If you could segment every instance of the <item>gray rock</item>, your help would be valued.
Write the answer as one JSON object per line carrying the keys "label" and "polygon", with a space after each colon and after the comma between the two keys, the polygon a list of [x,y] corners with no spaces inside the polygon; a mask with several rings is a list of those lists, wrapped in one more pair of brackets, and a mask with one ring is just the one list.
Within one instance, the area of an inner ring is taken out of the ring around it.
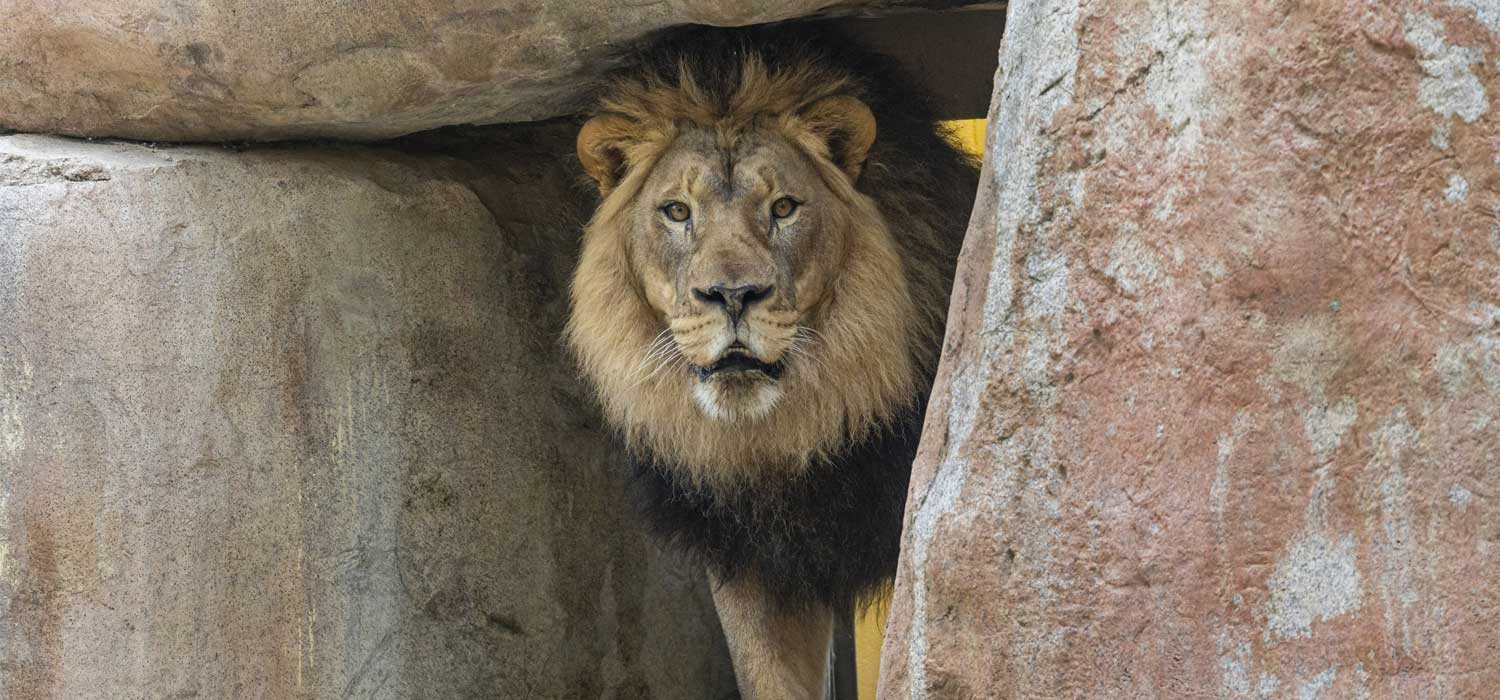
{"label": "gray rock", "polygon": [[[704,698],[732,692],[733,678],[701,576],[645,541],[628,510],[606,437],[557,339],[565,311],[565,283],[583,209],[565,163],[571,132],[535,129],[470,152],[506,152],[504,158],[465,161],[423,149],[163,148],[29,136],[0,137],[0,698]],[[246,4],[240,17],[179,5],[119,26],[165,36],[175,18],[237,27],[268,47],[290,43]]]}
{"label": "gray rock", "polygon": [[258,140],[315,137],[373,140],[454,124],[530,121],[577,111],[590,79],[599,73],[615,49],[659,28],[685,23],[740,25],[801,17],[824,11],[871,11],[894,5],[954,5],[950,1],[866,0],[777,0],[749,3],[697,0],[578,2],[570,0],[447,0],[358,2],[227,0],[117,0],[104,7],[75,3],[0,2],[0,126],[28,132],[178,141]]}

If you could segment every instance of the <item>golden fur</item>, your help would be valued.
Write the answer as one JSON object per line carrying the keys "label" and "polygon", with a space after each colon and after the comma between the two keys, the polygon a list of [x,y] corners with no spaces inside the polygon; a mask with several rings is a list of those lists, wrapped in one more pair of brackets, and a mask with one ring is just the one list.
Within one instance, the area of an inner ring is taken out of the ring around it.
{"label": "golden fur", "polygon": [[[861,191],[887,180],[860,176],[876,127],[849,77],[810,61],[772,71],[750,53],[741,65],[738,86],[730,95],[709,94],[684,63],[673,81],[649,74],[619,80],[605,92],[600,113],[579,133],[579,157],[599,185],[603,200],[586,229],[571,292],[573,309],[566,337],[597,392],[607,416],[633,449],[646,449],[686,469],[693,481],[724,486],[798,472],[811,462],[869,434],[922,391],[937,350],[950,272],[924,252],[939,249],[931,223],[915,219],[906,191]],[[683,366],[698,344],[693,331],[703,325],[681,307],[682,284],[651,270],[638,212],[656,207],[642,189],[667,154],[686,150],[711,159],[752,141],[801,153],[832,196],[821,202],[819,239],[840,242],[794,262],[799,280],[823,280],[814,294],[795,294],[750,314],[767,348],[765,361],[785,360],[787,369],[769,406],[715,417],[692,397],[700,381]]]}
{"label": "golden fur", "polygon": [[827,683],[827,660],[832,640],[833,616],[829,609],[787,611],[770,604],[757,587],[744,581],[718,581],[711,576],[713,596],[736,672],[741,700],[822,700]]}

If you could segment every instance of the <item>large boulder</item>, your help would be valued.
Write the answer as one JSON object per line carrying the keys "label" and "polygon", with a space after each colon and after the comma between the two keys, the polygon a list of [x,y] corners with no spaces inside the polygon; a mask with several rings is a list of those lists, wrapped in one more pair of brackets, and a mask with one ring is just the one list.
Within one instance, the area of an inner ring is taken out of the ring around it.
{"label": "large boulder", "polygon": [[1303,698],[1490,698],[1500,686],[1500,186],[1495,150],[1500,130],[1490,99],[1500,88],[1500,18],[1492,3],[1163,1],[1124,3],[1012,2],[991,115],[987,167],[952,301],[948,341],[908,502],[908,526],[882,670],[882,698]]}
{"label": "large boulder", "polygon": [[427,149],[151,147],[32,136],[0,137],[0,698],[690,698],[719,697],[734,690],[732,672],[700,573],[658,553],[634,524],[604,431],[558,342],[570,262],[585,209],[563,155],[571,150],[570,128],[522,130],[495,143],[463,146],[473,162],[432,154]]}
{"label": "large boulder", "polygon": [[105,4],[28,0],[0,1],[0,126],[27,132],[180,141],[259,140],[312,137],[373,140],[454,124],[530,121],[578,111],[592,80],[620,48],[659,28],[686,23],[740,25],[789,19],[827,11],[872,11],[899,5],[956,5],[955,0],[783,0],[748,3],[713,0],[669,0],[661,2],[579,2],[575,0],[377,0],[370,2],[227,0],[114,0]]}

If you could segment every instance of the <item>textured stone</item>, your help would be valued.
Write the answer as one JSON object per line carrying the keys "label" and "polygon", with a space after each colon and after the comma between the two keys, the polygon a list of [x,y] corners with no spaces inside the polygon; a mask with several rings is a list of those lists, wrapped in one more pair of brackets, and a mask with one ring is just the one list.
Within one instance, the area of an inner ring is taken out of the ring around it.
{"label": "textured stone", "polygon": [[640,534],[613,472],[619,466],[558,341],[578,223],[585,214],[566,163],[571,130],[524,131],[511,142],[465,149],[507,155],[470,162],[411,149],[152,148],[29,136],[0,137],[0,698],[510,698],[537,697],[702,698],[733,692],[732,674],[701,575],[655,550]]}
{"label": "textured stone", "polygon": [[1500,277],[1500,126],[1489,103],[1500,87],[1500,43],[1483,3],[1191,2],[1091,3],[1045,0],[1011,4],[992,113],[987,167],[952,302],[947,345],[908,504],[908,531],[882,663],[882,698],[1354,698],[1489,698],[1500,685]]}
{"label": "textured stone", "polygon": [[42,0],[4,0],[0,2],[0,126],[26,132],[180,141],[259,140],[308,137],[379,139],[447,125],[530,121],[578,111],[589,83],[618,48],[660,28],[685,23],[739,25],[782,20],[827,11],[873,11],[893,5],[953,5],[950,1],[864,0],[778,0],[750,3],[697,0],[579,2],[572,0],[378,0],[370,2],[227,0],[114,0],[105,4]]}

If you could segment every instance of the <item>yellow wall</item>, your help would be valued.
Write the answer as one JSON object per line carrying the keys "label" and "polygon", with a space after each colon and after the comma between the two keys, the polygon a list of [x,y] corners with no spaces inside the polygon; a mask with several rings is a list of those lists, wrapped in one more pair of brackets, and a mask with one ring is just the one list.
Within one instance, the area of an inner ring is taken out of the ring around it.
{"label": "yellow wall", "polygon": [[973,119],[946,122],[947,126],[952,129],[956,138],[965,150],[977,156],[983,156],[983,151],[986,123],[984,119]]}
{"label": "yellow wall", "polygon": [[[890,600],[888,595],[857,616],[855,630],[856,668],[858,687],[858,697],[862,700],[875,700],[879,668],[879,660],[884,628],[888,617]],[[955,139],[969,152],[982,157],[986,123],[981,119],[946,122],[946,124],[953,132]]]}
{"label": "yellow wall", "polygon": [[855,622],[856,679],[858,686],[858,696],[860,700],[874,700],[876,695],[883,630],[888,617],[890,601],[888,593],[868,609],[860,612]]}

